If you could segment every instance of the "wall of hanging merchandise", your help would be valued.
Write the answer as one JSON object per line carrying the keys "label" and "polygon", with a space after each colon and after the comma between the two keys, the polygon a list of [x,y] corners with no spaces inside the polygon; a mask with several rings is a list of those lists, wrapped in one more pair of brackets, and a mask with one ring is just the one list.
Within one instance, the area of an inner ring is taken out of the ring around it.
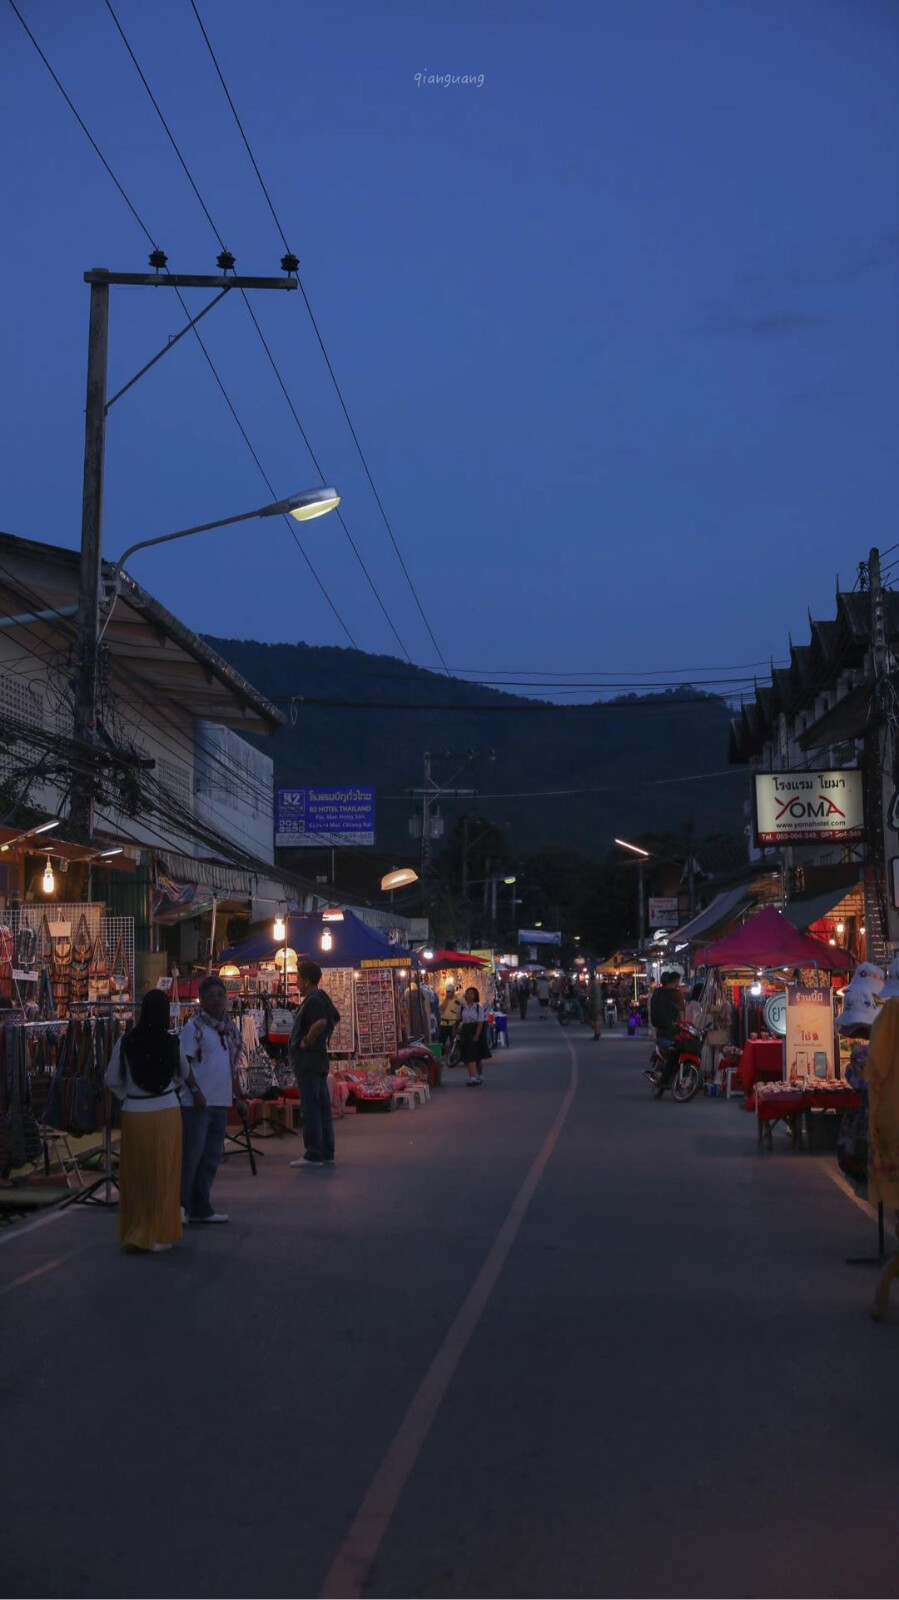
{"label": "wall of hanging merchandise", "polygon": [[133,1009],[123,1005],[110,1014],[92,1015],[87,1008],[82,1016],[47,1022],[7,1021],[0,1030],[0,1176],[40,1158],[42,1145],[41,1126],[80,1137],[105,1130],[108,1118],[117,1127],[120,1119],[119,1102],[105,1092],[104,1075],[114,1043],[133,1020]]}
{"label": "wall of hanging merchandise", "polygon": [[0,994],[17,1007],[35,1001],[45,1018],[67,1017],[72,1007],[111,1000],[132,1001],[135,994],[134,917],[106,917],[103,904],[55,903],[7,911],[0,926]]}
{"label": "wall of hanging merchandise", "polygon": [[355,977],[355,1001],[358,1048],[360,1056],[381,1056],[394,1054],[398,1047],[398,1037],[394,977],[392,969],[376,968],[361,970]]}
{"label": "wall of hanging merchandise", "polygon": [[340,1015],[340,1021],[330,1037],[329,1054],[334,1055],[346,1054],[351,1056],[355,1050],[355,988],[354,971],[350,968],[332,968],[324,972],[321,986],[328,994]]}

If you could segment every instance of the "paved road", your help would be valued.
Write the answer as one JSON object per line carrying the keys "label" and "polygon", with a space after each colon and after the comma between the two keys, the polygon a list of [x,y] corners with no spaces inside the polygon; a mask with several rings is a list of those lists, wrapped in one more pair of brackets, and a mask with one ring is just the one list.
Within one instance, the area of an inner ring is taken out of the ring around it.
{"label": "paved road", "polygon": [[[388,1596],[895,1596],[899,1572],[896,1544],[899,1307],[882,1327],[868,1320],[873,1275],[842,1262],[872,1245],[871,1223],[828,1177],[829,1159],[756,1151],[751,1121],[734,1102],[652,1103],[639,1072],[647,1046],[532,1021],[513,1029],[513,1050],[494,1058],[484,1090],[468,1091],[457,1073],[421,1112],[349,1118],[339,1126],[339,1168],[314,1175],[287,1170],[294,1141],[269,1142],[255,1183],[242,1161],[229,1160],[216,1192],[233,1219],[227,1228],[191,1232],[180,1250],[152,1259],[120,1256],[112,1217],[79,1211],[0,1243],[0,1365],[4,1435],[2,1593],[7,1596],[316,1596],[323,1592]],[[358,1550],[378,1550],[363,1585],[354,1583]]]}

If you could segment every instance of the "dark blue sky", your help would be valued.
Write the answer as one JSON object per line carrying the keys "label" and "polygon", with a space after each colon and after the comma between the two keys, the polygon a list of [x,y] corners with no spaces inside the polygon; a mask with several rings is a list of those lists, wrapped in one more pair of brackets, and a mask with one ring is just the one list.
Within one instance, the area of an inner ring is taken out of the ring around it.
{"label": "dark blue sky", "polygon": [[[754,663],[806,636],[806,610],[831,615],[836,573],[851,587],[859,558],[899,539],[897,260],[899,256],[899,13],[889,0],[539,0],[379,1],[197,0],[288,236],[386,508],[448,662],[454,667],[592,671]],[[149,248],[12,13],[0,0],[0,107],[5,155],[1,528],[73,546],[78,540],[89,265],[140,271]],[[113,558],[135,540],[262,504],[269,496],[193,340],[187,340],[112,411],[108,438],[105,549]],[[22,12],[174,270],[213,271],[217,246],[101,0],[18,0]],[[119,0],[116,9],[218,226],[244,272],[277,272],[282,249],[187,0]],[[263,522],[136,557],[131,570],[194,627],[221,635],[346,644],[281,522]],[[437,664],[361,469],[299,295],[258,295],[255,305],[307,432],[413,659]],[[204,322],[210,348],[267,472],[281,494],[318,480],[244,309],[235,299]],[[394,654],[398,649],[335,518],[306,530],[308,552],[358,644]],[[181,325],[170,291],[114,291],[110,381],[116,388]],[[415,74],[483,74],[483,85],[416,85]]]}

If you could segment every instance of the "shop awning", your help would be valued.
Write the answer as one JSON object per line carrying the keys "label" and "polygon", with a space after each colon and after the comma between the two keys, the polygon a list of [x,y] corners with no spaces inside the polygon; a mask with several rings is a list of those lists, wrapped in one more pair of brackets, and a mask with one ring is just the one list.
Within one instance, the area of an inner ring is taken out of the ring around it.
{"label": "shop awning", "polygon": [[[285,918],[286,936],[285,941],[275,941],[272,931],[273,922],[269,920],[263,928],[223,953],[220,964],[254,965],[262,961],[272,961],[285,944],[300,957],[313,960],[322,967],[358,967],[362,961],[373,962],[380,957],[387,961],[402,959],[412,962],[413,957],[407,949],[391,943],[384,934],[365,923],[347,908],[341,921],[326,920],[319,914],[295,914]],[[322,949],[322,939],[326,931],[330,936],[330,949]]]}
{"label": "shop awning", "polygon": [[422,960],[422,964],[430,970],[442,967],[469,967],[473,969],[483,969],[487,964],[483,959],[468,952],[459,952],[451,950],[438,950],[426,961]]}
{"label": "shop awning", "polygon": [[826,970],[845,971],[849,966],[849,957],[842,951],[801,933],[774,907],[767,906],[727,937],[696,951],[696,962],[701,965],[735,969],[757,967],[810,967],[814,965]]}
{"label": "shop awning", "polygon": [[668,936],[669,944],[694,943],[708,935],[738,914],[752,903],[753,897],[751,890],[744,884],[719,894],[699,913],[686,924]]}
{"label": "shop awning", "polygon": [[793,927],[802,932],[829,915],[851,892],[845,886],[802,899],[798,899],[788,904],[784,909],[783,914]]}

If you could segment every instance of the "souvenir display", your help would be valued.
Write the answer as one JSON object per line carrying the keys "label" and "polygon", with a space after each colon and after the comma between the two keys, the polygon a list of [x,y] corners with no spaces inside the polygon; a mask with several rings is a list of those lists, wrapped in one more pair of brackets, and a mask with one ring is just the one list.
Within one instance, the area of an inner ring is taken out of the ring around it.
{"label": "souvenir display", "polygon": [[355,993],[358,1047],[360,1056],[393,1055],[398,1045],[396,1007],[392,969],[374,968],[357,973]]}

